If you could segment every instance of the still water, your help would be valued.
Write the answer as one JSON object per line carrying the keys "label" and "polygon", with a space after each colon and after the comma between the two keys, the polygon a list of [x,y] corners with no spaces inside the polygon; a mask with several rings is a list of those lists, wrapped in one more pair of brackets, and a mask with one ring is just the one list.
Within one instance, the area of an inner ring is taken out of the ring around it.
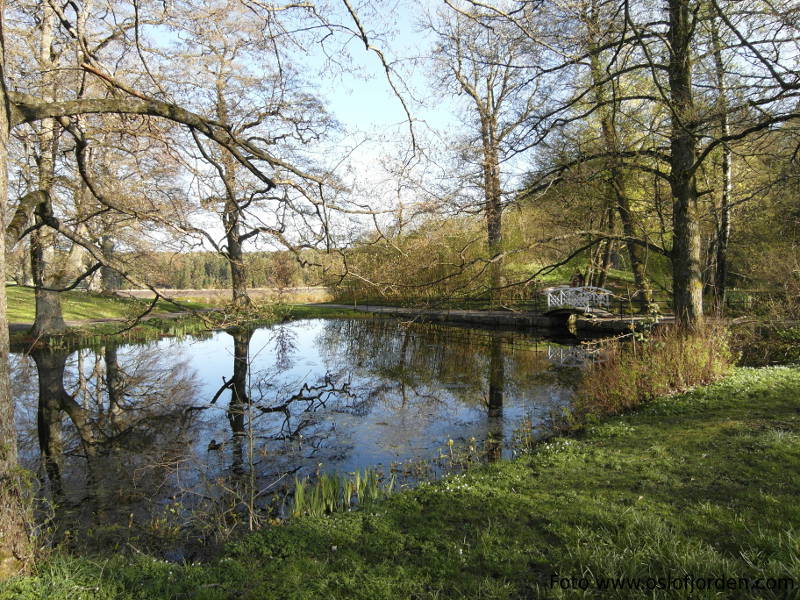
{"label": "still water", "polygon": [[[370,467],[397,474],[401,483],[439,475],[468,461],[492,460],[513,454],[520,435],[541,434],[549,418],[568,403],[582,357],[581,349],[522,333],[403,323],[381,319],[297,321],[251,331],[213,332],[205,336],[86,350],[19,354],[12,356],[21,460],[40,477],[42,492],[72,525],[134,530],[182,519],[185,528],[187,511],[221,503],[234,509],[238,502],[280,515],[294,479],[324,471],[349,472]],[[221,518],[219,506],[204,519]]]}

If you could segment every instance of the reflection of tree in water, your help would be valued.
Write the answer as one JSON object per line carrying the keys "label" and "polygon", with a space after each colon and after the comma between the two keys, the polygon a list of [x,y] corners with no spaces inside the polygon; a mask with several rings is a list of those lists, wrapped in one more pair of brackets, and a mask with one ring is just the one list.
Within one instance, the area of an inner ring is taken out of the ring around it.
{"label": "reflection of tree in water", "polygon": [[331,361],[352,363],[364,371],[381,378],[380,384],[397,391],[402,399],[407,399],[407,389],[424,398],[431,399],[432,391],[443,387],[454,397],[464,403],[474,405],[487,403],[486,391],[489,385],[492,352],[502,354],[504,365],[501,376],[510,394],[525,386],[556,381],[556,375],[546,355],[547,344],[534,341],[529,337],[510,332],[459,328],[429,324],[398,324],[395,320],[349,320],[329,321],[318,340],[323,355],[331,357]]}
{"label": "reflection of tree in water", "polygon": [[292,368],[293,364],[292,356],[297,348],[297,334],[292,326],[285,324],[279,324],[270,328],[270,341],[274,344],[275,358],[275,369],[279,372],[288,370]]}
{"label": "reflection of tree in water", "polygon": [[[38,379],[37,431],[43,466],[54,500],[61,511],[71,508],[96,521],[101,513],[113,520],[129,516],[130,500],[155,494],[170,471],[169,467],[182,457],[188,444],[188,431],[193,421],[192,411],[188,409],[197,391],[193,374],[182,361],[164,361],[155,347],[138,349],[120,361],[116,347],[107,347],[103,353],[80,349],[70,361],[71,351],[38,349],[31,352]],[[146,472],[150,477],[139,477]]]}
{"label": "reflection of tree in water", "polygon": [[418,425],[435,423],[459,414],[456,406],[471,407],[484,413],[486,427],[482,435],[485,448],[490,459],[500,458],[503,445],[503,396],[514,398],[518,405],[534,398],[544,406],[559,405],[568,392],[574,372],[567,377],[547,357],[548,342],[522,332],[463,328],[446,325],[415,323],[399,324],[396,320],[375,320],[329,321],[317,341],[322,353],[331,362],[349,362],[355,366],[357,394],[377,396],[390,413],[398,417],[403,413],[405,430],[395,426],[386,431],[387,443],[402,444],[413,439]]}
{"label": "reflection of tree in water", "polygon": [[[314,382],[284,380],[284,372],[292,368],[291,354],[296,350],[296,333],[287,326],[278,326],[271,331],[269,342],[276,356],[274,367],[262,370],[253,370],[252,330],[228,330],[234,342],[232,377],[225,379],[208,405],[216,404],[226,390],[230,390],[230,398],[226,412],[231,429],[231,442],[212,440],[208,449],[215,451],[231,446],[231,469],[234,474],[251,473],[261,462],[257,455],[275,457],[276,453],[292,454],[294,450],[302,450],[307,458],[315,454],[334,431],[334,424],[316,417],[318,411],[357,408],[358,402],[350,392],[349,379],[343,371],[335,373],[327,372]],[[279,477],[286,474],[287,461],[273,461],[272,468],[268,465],[262,465],[260,477]]]}
{"label": "reflection of tree in water", "polygon": [[494,462],[502,456],[503,438],[502,416],[505,381],[504,372],[504,354],[499,337],[494,337],[491,342],[490,351],[489,382],[487,421],[487,427],[485,447],[487,457],[490,462]]}
{"label": "reflection of tree in water", "polygon": [[458,382],[460,391],[470,390],[474,393],[480,389],[483,379],[484,362],[481,348],[475,344],[452,342],[443,328],[419,324],[404,326],[390,320],[339,320],[326,323],[325,329],[317,341],[324,355],[332,362],[352,364],[357,369],[381,377],[371,393],[387,398],[387,392],[398,392],[402,402],[407,401],[409,390],[413,395],[431,398],[427,388],[438,382]]}
{"label": "reflection of tree in water", "polygon": [[[329,403],[332,399],[337,402],[343,399],[352,397],[350,390],[350,382],[327,372],[317,384],[303,383],[299,390],[278,404],[261,402],[255,403],[255,408],[262,414],[280,413],[283,417],[279,430],[275,435],[275,439],[286,440],[294,439],[301,435],[314,421],[310,419],[303,419],[303,415],[307,415],[321,409],[329,408]],[[264,392],[271,387],[260,382],[256,384],[261,400],[271,399],[275,396]]]}
{"label": "reflection of tree in water", "polygon": [[244,417],[249,401],[248,385],[249,355],[250,342],[253,334],[253,330],[238,330],[229,333],[233,337],[234,343],[233,366],[233,374],[229,382],[231,394],[227,415],[234,437],[244,435],[245,431],[244,424]]}
{"label": "reflection of tree in water", "polygon": [[[531,348],[530,339],[510,333],[416,324],[399,327],[393,320],[327,321],[316,340],[324,365],[309,379],[293,365],[292,354],[296,352],[296,331],[290,324],[270,330],[269,349],[276,360],[258,360],[263,349],[252,348],[253,331],[229,330],[233,353],[230,376],[211,398],[200,394],[186,365],[158,352],[157,346],[122,349],[108,346],[101,352],[40,352],[33,356],[41,387],[36,406],[38,417],[35,439],[40,442],[43,469],[53,495],[62,494],[66,504],[79,505],[87,521],[124,523],[130,512],[145,513],[148,499],[161,501],[174,495],[188,506],[234,497],[240,514],[263,508],[270,485],[298,469],[314,470],[320,462],[330,466],[357,456],[359,426],[386,448],[400,447],[402,453],[417,453],[428,441],[437,444],[443,426],[463,427],[466,421],[471,429],[464,436],[483,437],[489,459],[499,458],[503,445],[503,402],[516,397],[551,368],[544,349]],[[224,432],[208,443],[221,421]],[[207,411],[218,404],[222,412]]]}

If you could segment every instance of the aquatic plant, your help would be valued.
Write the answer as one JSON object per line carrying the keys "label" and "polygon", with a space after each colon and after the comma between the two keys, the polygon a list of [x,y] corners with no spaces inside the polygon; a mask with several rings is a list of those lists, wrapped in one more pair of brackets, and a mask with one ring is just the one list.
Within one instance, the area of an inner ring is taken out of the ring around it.
{"label": "aquatic plant", "polygon": [[294,499],[291,513],[293,517],[304,515],[318,516],[348,510],[357,505],[364,505],[391,494],[395,490],[396,478],[392,473],[387,479],[378,470],[366,468],[363,473],[359,470],[349,474],[331,473],[319,473],[313,482],[309,477],[301,479],[295,477]]}

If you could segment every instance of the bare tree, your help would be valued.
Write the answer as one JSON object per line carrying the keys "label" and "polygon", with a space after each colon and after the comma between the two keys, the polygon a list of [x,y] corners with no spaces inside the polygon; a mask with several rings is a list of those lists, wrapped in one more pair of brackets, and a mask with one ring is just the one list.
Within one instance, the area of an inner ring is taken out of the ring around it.
{"label": "bare tree", "polygon": [[521,130],[536,108],[537,98],[535,80],[530,80],[528,67],[535,56],[525,39],[510,25],[501,23],[487,24],[484,20],[486,15],[473,6],[468,13],[463,5],[448,2],[448,8],[440,10],[435,18],[430,19],[428,26],[436,35],[436,45],[433,55],[440,88],[453,95],[466,97],[468,106],[466,113],[469,132],[461,144],[461,155],[470,170],[467,174],[468,185],[478,189],[482,197],[479,206],[486,220],[486,236],[491,264],[490,289],[495,290],[502,285],[502,210],[509,191],[509,174],[503,174],[503,166],[515,157]]}
{"label": "bare tree", "polygon": [[[102,15],[85,10],[90,5],[76,2],[62,8],[54,3],[47,3],[56,13],[56,25],[60,34],[72,40],[81,51],[80,72],[95,83],[87,92],[55,99],[28,87],[23,73],[10,74],[6,67],[9,40],[4,27],[0,41],[0,207],[4,213],[8,200],[9,133],[12,129],[53,120],[72,133],[77,143],[85,147],[88,143],[74,123],[77,118],[87,115],[140,115],[145,126],[149,119],[162,119],[175,123],[223,148],[266,190],[273,190],[279,181],[311,181],[319,190],[331,182],[326,176],[311,174],[272,154],[261,138],[236,136],[227,124],[185,108],[186,104],[164,94],[143,60],[143,72],[130,84],[116,71],[115,64],[124,57],[139,54],[138,31],[144,19],[136,2],[121,23],[107,12],[108,21],[102,21]],[[5,311],[0,309],[0,432],[3,442],[0,446],[0,564],[4,576],[16,572],[30,555],[22,509],[23,501],[16,464],[16,436],[14,428],[13,406],[8,383],[8,333]],[[83,236],[64,227],[56,214],[40,211],[41,224],[58,231],[74,242],[85,246],[94,259],[102,260],[102,251]],[[89,37],[107,26],[106,44],[92,47]],[[4,0],[0,0],[0,15],[5,17],[8,10]],[[0,307],[5,305],[5,289],[0,291]],[[49,189],[36,189],[37,194],[49,196]],[[262,10],[271,13],[276,7],[264,6]],[[322,203],[314,197],[312,207]]]}
{"label": "bare tree", "polygon": [[[299,165],[306,163],[301,154],[305,147],[320,144],[331,123],[322,104],[310,91],[310,82],[303,80],[295,65],[296,57],[286,50],[293,44],[288,32],[291,13],[267,14],[267,23],[254,23],[249,18],[249,11],[235,1],[228,0],[209,4],[200,11],[194,5],[185,7],[186,12],[172,22],[180,26],[186,40],[185,67],[173,75],[177,87],[194,86],[199,110],[211,115],[237,137],[257,139],[275,155]],[[290,219],[298,213],[314,211],[322,222],[326,218],[313,204],[323,201],[317,182],[326,176],[320,165],[308,164],[308,173],[314,170],[319,179],[308,186],[301,176],[273,191],[241,169],[230,152],[209,147],[196,135],[193,140],[199,155],[186,162],[205,189],[202,204],[218,215],[223,225],[223,239],[212,244],[227,260],[230,268],[233,304],[241,307],[249,304],[244,246],[263,236],[283,247],[301,245],[290,241]],[[314,246],[323,237],[310,235],[303,243]]]}

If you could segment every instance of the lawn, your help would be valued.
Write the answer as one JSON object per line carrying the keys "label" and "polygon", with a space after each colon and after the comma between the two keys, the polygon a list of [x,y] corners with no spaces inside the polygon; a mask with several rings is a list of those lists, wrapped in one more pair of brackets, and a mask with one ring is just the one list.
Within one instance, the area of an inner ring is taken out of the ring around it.
{"label": "lawn", "polygon": [[20,600],[29,598],[68,599],[375,598],[797,598],[800,570],[800,368],[740,369],[717,384],[649,403],[636,412],[590,426],[581,436],[551,440],[520,460],[495,464],[401,493],[361,510],[319,518],[304,517],[257,532],[230,546],[224,556],[210,564],[177,565],[141,556],[70,558],[57,555],[42,563],[34,576],[17,580],[0,590],[0,598]]}
{"label": "lawn", "polygon": [[[84,291],[70,291],[60,293],[63,315],[66,320],[108,319],[133,317],[147,309],[149,302],[137,299],[102,295]],[[32,323],[35,315],[34,289],[12,285],[6,285],[7,299],[7,315],[10,322]],[[152,313],[160,313],[179,312],[186,309],[181,308],[167,302],[159,301]],[[195,310],[206,306],[197,302],[184,301],[180,303]]]}

